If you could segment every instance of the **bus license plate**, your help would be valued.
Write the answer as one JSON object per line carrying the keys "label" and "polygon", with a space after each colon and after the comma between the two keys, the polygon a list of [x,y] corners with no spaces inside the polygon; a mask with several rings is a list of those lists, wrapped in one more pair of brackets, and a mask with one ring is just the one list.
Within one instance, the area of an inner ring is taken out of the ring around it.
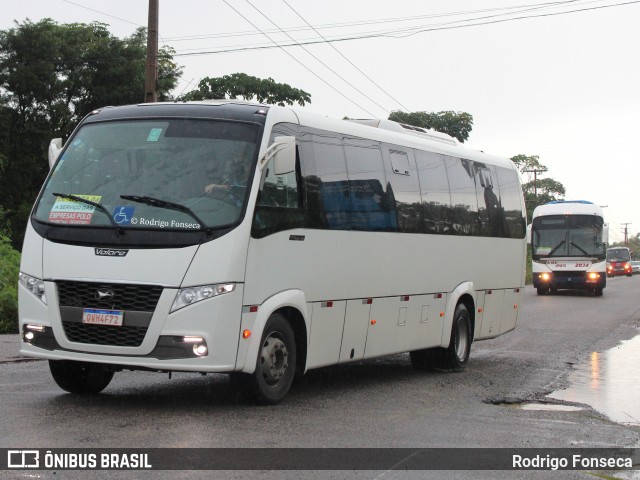
{"label": "bus license plate", "polygon": [[94,309],[84,308],[83,311],[82,323],[89,324],[115,326],[122,326],[123,322],[124,312],[121,310],[112,310]]}

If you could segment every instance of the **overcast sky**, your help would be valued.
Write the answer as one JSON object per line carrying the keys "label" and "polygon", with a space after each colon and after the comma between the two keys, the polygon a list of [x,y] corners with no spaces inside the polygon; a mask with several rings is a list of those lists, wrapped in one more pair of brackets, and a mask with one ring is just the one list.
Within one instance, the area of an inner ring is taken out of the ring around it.
{"label": "overcast sky", "polygon": [[[610,226],[610,242],[623,240],[624,222],[630,235],[640,231],[640,174],[638,146],[640,131],[640,28],[640,1],[610,0],[582,0],[547,2],[540,0],[395,0],[322,0],[160,0],[160,43],[175,48],[177,61],[185,70],[176,94],[191,90],[201,78],[241,72],[302,88],[313,96],[308,109],[331,117],[386,118],[391,110],[422,111],[462,110],[474,116],[474,128],[465,146],[508,157],[519,154],[538,155],[552,177],[566,186],[566,199],[585,199],[608,207],[604,210]],[[108,24],[112,33],[122,38],[147,23],[147,0],[26,0],[3,2],[0,29],[12,28],[14,20],[51,18],[60,23],[99,21]],[[302,47],[254,48],[317,41]],[[364,38],[326,43],[322,39],[347,39]]]}

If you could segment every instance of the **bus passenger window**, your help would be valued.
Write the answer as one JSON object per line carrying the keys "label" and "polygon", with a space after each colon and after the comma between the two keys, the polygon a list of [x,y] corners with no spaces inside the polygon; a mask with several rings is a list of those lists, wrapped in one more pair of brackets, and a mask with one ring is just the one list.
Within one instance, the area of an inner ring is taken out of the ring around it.
{"label": "bus passenger window", "polygon": [[[276,175],[272,159],[264,169],[262,182],[258,195],[252,228],[252,235],[257,239],[280,231],[302,227],[303,221],[302,198],[298,183],[299,173],[295,171],[284,175]],[[297,162],[297,171],[299,168],[299,162]]]}

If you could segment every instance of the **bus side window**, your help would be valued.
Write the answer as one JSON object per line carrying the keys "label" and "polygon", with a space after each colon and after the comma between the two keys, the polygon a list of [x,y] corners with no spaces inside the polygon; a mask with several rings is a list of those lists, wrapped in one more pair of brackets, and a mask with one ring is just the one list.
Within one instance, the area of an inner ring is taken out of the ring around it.
{"label": "bus side window", "polygon": [[296,170],[283,175],[275,175],[274,160],[270,160],[263,171],[263,176],[258,194],[252,228],[252,236],[259,238],[284,230],[303,227],[303,197],[300,185],[300,162],[298,157],[296,164]]}

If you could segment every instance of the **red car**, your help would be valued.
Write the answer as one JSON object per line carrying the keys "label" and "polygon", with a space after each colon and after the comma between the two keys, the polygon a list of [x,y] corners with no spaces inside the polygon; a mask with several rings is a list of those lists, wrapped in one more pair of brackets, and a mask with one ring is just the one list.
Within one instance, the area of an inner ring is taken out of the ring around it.
{"label": "red car", "polygon": [[616,247],[608,249],[606,254],[607,264],[607,275],[610,277],[617,275],[623,275],[632,276],[632,268],[630,262],[630,250],[626,247]]}

